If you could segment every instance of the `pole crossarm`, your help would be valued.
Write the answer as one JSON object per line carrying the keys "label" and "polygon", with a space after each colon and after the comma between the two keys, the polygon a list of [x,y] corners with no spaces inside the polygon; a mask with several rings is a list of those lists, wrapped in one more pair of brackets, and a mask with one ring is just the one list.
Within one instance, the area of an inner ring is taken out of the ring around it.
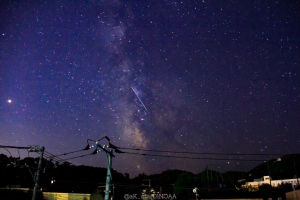
{"label": "pole crossarm", "polygon": [[[91,154],[96,154],[99,152],[103,152],[106,154],[107,166],[106,187],[105,185],[105,200],[109,200],[110,194],[110,182],[112,179],[111,166],[112,168],[112,157],[116,157],[113,154],[113,152],[119,153],[123,153],[114,145],[110,143],[110,140],[106,135],[98,140],[94,140],[88,139],[87,142],[88,143],[84,150],[88,150],[92,148],[96,148],[94,152]],[[100,145],[99,142],[104,139],[105,139],[108,141],[109,145]],[[95,142],[95,145],[90,145],[89,142]]]}
{"label": "pole crossarm", "polygon": [[43,150],[41,149],[45,147],[41,147],[38,145],[33,145],[25,147],[21,146],[10,146],[0,145],[0,148],[4,148],[19,149],[25,149],[29,151],[30,152],[39,152]]}
{"label": "pole crossarm", "polygon": [[27,149],[27,150],[31,148],[31,146],[24,147],[16,146],[8,146],[0,145],[0,148],[8,148],[21,149]]}

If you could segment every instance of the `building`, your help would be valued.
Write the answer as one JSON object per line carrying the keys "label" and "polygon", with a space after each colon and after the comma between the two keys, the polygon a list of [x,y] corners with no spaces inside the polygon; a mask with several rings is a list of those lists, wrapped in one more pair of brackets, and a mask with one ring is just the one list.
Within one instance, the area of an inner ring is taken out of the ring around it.
{"label": "building", "polygon": [[50,192],[43,192],[43,196],[45,200],[90,200],[90,194],[86,194],[72,193],[66,193]]}
{"label": "building", "polygon": [[249,188],[254,191],[257,190],[260,185],[266,184],[270,184],[274,187],[277,187],[282,184],[293,184],[291,185],[296,186],[298,183],[297,179],[292,179],[274,180],[270,179],[270,177],[268,176],[264,176],[260,179],[254,179],[254,181],[252,182],[246,182],[243,186],[242,184],[242,188]]}
{"label": "building", "polygon": [[[91,196],[90,194],[74,193],[68,193],[50,192],[44,192],[40,190],[39,189],[39,194],[42,195],[44,200],[91,200]],[[21,188],[17,186],[9,186],[5,188],[0,188],[0,190],[5,192],[6,191],[16,193],[16,191],[23,192],[17,194],[22,195],[32,196],[32,189],[26,188]]]}

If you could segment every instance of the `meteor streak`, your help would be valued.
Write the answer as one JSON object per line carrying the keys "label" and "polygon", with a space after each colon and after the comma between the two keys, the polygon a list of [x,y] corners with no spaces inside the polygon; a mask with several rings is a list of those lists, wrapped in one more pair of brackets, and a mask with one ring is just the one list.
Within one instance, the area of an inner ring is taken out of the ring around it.
{"label": "meteor streak", "polygon": [[141,103],[143,107],[144,107],[146,111],[148,111],[144,104],[143,104],[142,100],[141,100],[136,92],[132,86],[131,88]]}

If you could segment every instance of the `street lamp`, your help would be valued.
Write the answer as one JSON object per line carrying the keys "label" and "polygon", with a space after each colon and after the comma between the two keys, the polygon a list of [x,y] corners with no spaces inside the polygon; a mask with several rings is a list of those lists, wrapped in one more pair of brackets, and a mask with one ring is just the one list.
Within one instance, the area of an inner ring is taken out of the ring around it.
{"label": "street lamp", "polygon": [[198,192],[199,189],[196,187],[193,189],[193,193],[195,193],[196,199],[197,200],[199,195]]}

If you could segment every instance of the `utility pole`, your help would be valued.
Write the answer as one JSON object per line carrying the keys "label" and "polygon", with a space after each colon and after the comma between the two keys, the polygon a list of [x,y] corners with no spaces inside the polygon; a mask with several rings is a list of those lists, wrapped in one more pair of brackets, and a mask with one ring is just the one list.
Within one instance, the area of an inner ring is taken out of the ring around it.
{"label": "utility pole", "polygon": [[46,148],[42,147],[39,149],[35,149],[32,151],[38,151],[40,152],[40,156],[39,161],[38,168],[36,173],[35,184],[33,192],[32,200],[36,200],[37,188],[38,190],[39,184],[40,172],[42,168],[42,164],[43,154],[45,149]]}
{"label": "utility pole", "polygon": [[[21,149],[25,149],[29,152],[39,152],[40,154],[39,162],[36,174],[36,177],[34,177],[32,173],[29,168],[31,167],[27,166],[23,166],[21,167],[26,167],[28,168],[30,173],[33,177],[35,184],[33,191],[33,193],[32,200],[35,200],[36,198],[36,196],[39,185],[40,172],[42,169],[42,164],[43,156],[45,148],[44,147],[34,146],[25,147],[17,146],[6,146],[0,145],[0,148],[8,148]],[[13,164],[16,166],[17,166],[17,163]],[[8,150],[7,151],[10,153]],[[20,158],[20,153],[19,156]]]}
{"label": "utility pole", "polygon": [[[112,157],[116,157],[113,154],[113,152],[119,153],[123,153],[123,152],[119,150],[116,146],[110,143],[110,141],[109,137],[105,136],[98,140],[94,140],[88,139],[87,142],[88,143],[85,149],[83,150],[88,150],[91,148],[97,147],[96,148],[96,150],[91,154],[96,154],[99,152],[105,152],[107,161],[107,174],[106,178],[105,195],[105,200],[109,200],[110,192],[110,182],[112,179],[111,169],[112,165]],[[99,142],[100,141],[104,139],[106,139],[109,143],[109,145],[100,145]],[[97,144],[95,145],[90,146],[89,141],[95,142]],[[114,191],[114,187],[113,185],[113,189]],[[111,197],[114,198],[114,196]],[[101,149],[98,149],[99,148]],[[107,149],[108,148],[110,149]]]}
{"label": "utility pole", "polygon": [[111,175],[112,158],[111,152],[106,152],[107,162],[108,163],[107,170],[106,183],[105,196],[105,200],[109,200],[110,187]]}

